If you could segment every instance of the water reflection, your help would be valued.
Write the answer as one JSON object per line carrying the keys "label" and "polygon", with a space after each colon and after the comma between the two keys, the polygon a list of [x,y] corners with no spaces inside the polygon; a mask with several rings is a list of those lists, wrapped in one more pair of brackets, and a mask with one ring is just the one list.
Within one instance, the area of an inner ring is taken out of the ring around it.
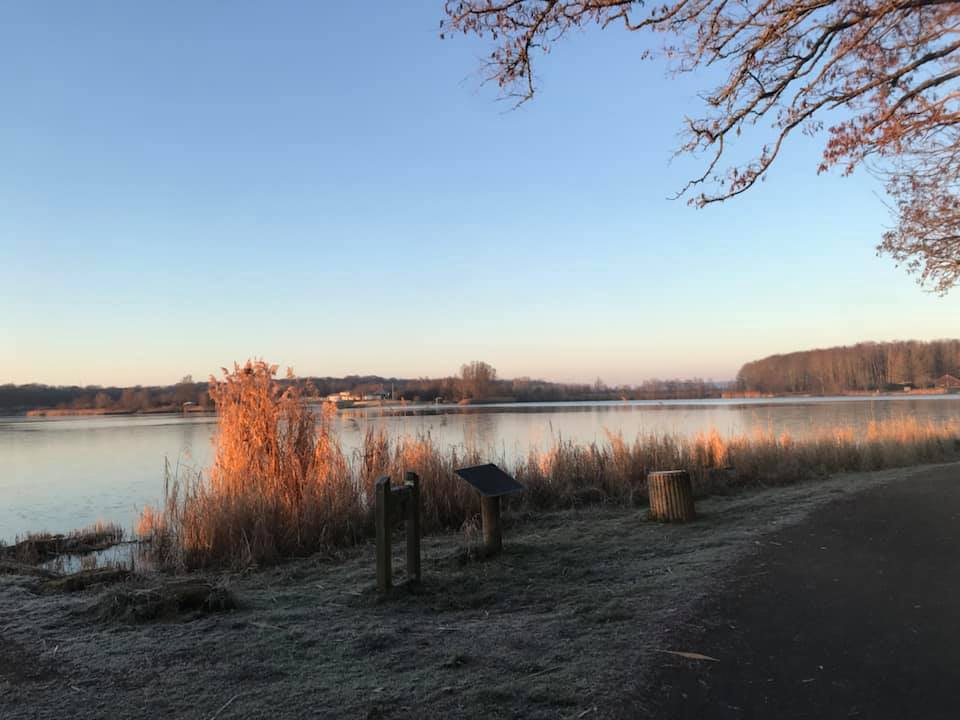
{"label": "water reflection", "polygon": [[[345,450],[352,454],[368,429],[383,429],[389,436],[428,435],[441,446],[455,445],[510,458],[526,454],[531,447],[543,449],[561,439],[582,442],[603,441],[609,432],[621,432],[628,440],[642,433],[694,434],[715,428],[725,435],[759,430],[803,436],[823,427],[842,426],[864,427],[869,422],[908,416],[936,422],[960,419],[960,396],[949,396],[889,398],[856,398],[744,401],[623,402],[449,407],[415,406],[342,410],[335,423]],[[105,518],[130,527],[143,504],[156,501],[162,491],[164,462],[202,469],[210,463],[215,419],[208,415],[184,416],[118,416],[46,419],[0,418],[0,539],[9,541],[19,533],[42,530],[62,532]]]}

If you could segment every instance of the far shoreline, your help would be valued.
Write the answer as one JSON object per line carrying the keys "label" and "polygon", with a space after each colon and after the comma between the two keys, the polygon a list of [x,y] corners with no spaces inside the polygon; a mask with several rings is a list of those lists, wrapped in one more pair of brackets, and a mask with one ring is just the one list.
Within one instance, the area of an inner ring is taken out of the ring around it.
{"label": "far shoreline", "polygon": [[215,408],[197,406],[196,409],[182,409],[170,407],[162,407],[143,410],[108,409],[96,408],[39,408],[11,414],[11,417],[21,416],[26,417],[47,417],[51,418],[60,417],[90,417],[113,416],[160,415],[187,415],[211,413],[215,413]]}
{"label": "far shoreline", "polygon": [[[960,397],[960,390],[951,388],[926,388],[898,391],[853,391],[838,393],[770,393],[726,391],[719,396],[626,399],[594,398],[575,400],[523,400],[506,397],[483,399],[472,399],[456,402],[435,402],[415,400],[340,401],[336,403],[338,410],[383,408],[421,410],[435,408],[447,411],[518,406],[561,406],[573,403],[580,405],[600,405],[646,403],[663,403],[661,404],[731,401],[862,399],[937,398],[952,396]],[[51,418],[159,415],[173,415],[180,416],[216,414],[216,407],[193,406],[185,409],[167,406],[142,410],[111,409],[101,408],[37,408],[11,413],[5,417]],[[306,401],[311,404],[321,404],[327,402],[320,398],[310,398]]]}

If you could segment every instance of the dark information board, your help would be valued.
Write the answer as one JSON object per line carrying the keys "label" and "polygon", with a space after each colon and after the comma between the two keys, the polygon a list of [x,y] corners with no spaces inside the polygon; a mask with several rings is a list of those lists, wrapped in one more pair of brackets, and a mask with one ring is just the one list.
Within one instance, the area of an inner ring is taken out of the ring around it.
{"label": "dark information board", "polygon": [[525,487],[493,463],[480,465],[457,469],[455,473],[476,489],[483,497],[495,497],[522,491]]}

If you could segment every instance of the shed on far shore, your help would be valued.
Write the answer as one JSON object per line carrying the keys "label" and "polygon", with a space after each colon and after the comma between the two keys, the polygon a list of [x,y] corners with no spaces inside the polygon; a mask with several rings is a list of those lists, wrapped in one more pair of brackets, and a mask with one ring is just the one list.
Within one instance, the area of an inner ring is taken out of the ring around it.
{"label": "shed on far shore", "polygon": [[935,382],[936,387],[948,389],[960,389],[960,379],[950,374],[945,374],[938,378]]}

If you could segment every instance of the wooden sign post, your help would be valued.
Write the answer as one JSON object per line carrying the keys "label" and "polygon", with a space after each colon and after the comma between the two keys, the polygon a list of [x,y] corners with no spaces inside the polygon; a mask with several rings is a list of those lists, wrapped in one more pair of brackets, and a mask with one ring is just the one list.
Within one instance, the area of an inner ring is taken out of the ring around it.
{"label": "wooden sign post", "polygon": [[497,555],[502,549],[501,496],[522,491],[524,487],[494,464],[485,464],[455,470],[456,474],[480,492],[482,529],[484,541],[484,551],[487,556]]}
{"label": "wooden sign post", "polygon": [[405,474],[404,486],[398,487],[391,486],[389,477],[382,477],[376,483],[375,514],[376,544],[376,568],[378,592],[385,593],[392,587],[392,565],[391,536],[394,528],[402,522],[405,526],[406,534],[406,574],[408,583],[417,583],[421,582],[420,525],[420,499],[419,478],[413,471]]}
{"label": "wooden sign post", "polygon": [[501,504],[500,496],[481,496],[481,518],[484,546],[487,554],[492,555],[500,553],[502,549]]}

